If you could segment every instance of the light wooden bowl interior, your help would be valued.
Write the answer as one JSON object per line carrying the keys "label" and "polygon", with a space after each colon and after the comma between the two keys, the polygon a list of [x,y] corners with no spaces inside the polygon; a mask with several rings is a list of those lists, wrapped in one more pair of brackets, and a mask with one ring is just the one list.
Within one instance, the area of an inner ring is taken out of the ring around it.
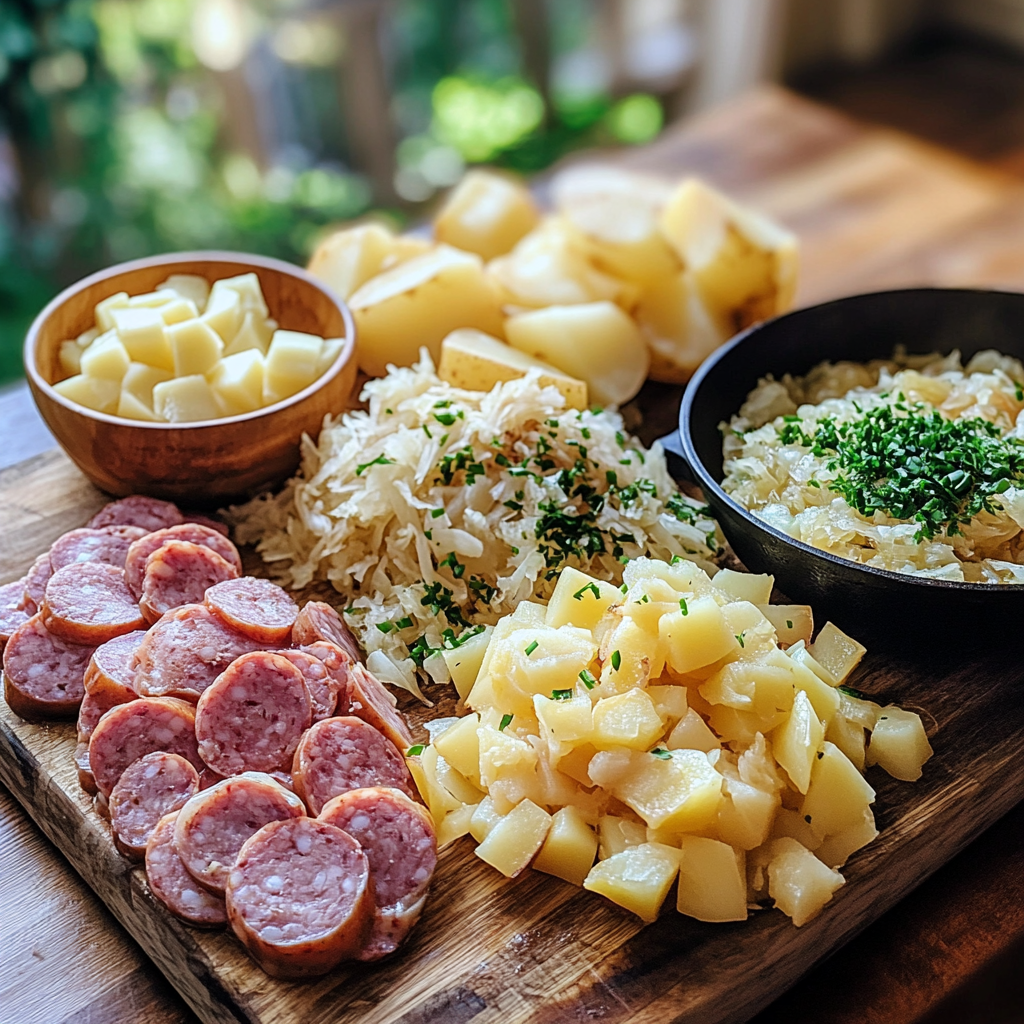
{"label": "light wooden bowl interior", "polygon": [[[232,253],[190,253],[162,255],[116,266],[78,282],[56,297],[38,316],[26,336],[24,355],[29,385],[42,416],[67,454],[98,487],[114,495],[140,493],[206,507],[242,498],[282,483],[298,466],[302,433],[317,436],[325,415],[339,413],[350,406],[356,377],[354,322],[346,305],[305,271],[281,261]],[[200,275],[210,282],[255,271],[271,314],[281,328],[332,338],[344,337],[347,341],[333,366],[309,387],[274,405],[242,415],[184,424],[138,422],[89,410],[60,396],[51,385],[66,376],[59,361],[60,345],[93,326],[95,305],[122,290],[133,296],[151,291],[172,274]]]}

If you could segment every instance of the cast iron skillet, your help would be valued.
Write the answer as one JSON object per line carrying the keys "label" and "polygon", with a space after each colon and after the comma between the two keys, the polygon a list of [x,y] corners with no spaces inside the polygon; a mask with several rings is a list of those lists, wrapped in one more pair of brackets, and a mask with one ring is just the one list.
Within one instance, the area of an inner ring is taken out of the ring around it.
{"label": "cast iron skillet", "polygon": [[793,312],[750,328],[715,352],[701,367],[686,388],[680,411],[681,452],[671,436],[662,443],[681,454],[739,558],[752,572],[774,573],[777,587],[794,602],[813,604],[817,623],[829,618],[865,642],[924,636],[959,638],[959,643],[970,645],[980,636],[1014,644],[1024,631],[1024,587],[926,580],[860,565],[795,540],[751,515],[721,490],[723,455],[719,425],[735,413],[763,375],[803,374],[824,360],[861,362],[890,356],[899,343],[912,353],[962,351],[965,363],[977,350],[993,349],[1024,360],[1024,294],[976,290],[912,289],[854,296]]}

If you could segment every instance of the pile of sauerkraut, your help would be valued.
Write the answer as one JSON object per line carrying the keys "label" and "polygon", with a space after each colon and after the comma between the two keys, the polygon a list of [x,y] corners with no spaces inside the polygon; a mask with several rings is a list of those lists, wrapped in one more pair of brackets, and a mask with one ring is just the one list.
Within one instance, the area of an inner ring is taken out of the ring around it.
{"label": "pile of sauerkraut", "polygon": [[992,498],[993,511],[980,513],[958,529],[926,539],[918,537],[920,523],[887,517],[880,511],[868,519],[827,486],[837,478],[826,457],[816,456],[802,443],[781,443],[783,423],[796,422],[811,434],[819,420],[828,416],[839,422],[854,420],[878,405],[904,400],[953,419],[981,418],[998,425],[1003,437],[1024,439],[1024,366],[1017,360],[992,351],[979,352],[963,367],[959,350],[944,357],[935,354],[911,357],[898,353],[890,362],[822,364],[803,377],[763,378],[728,425],[722,424],[725,458],[723,488],[743,506],[780,531],[817,548],[878,568],[934,579],[994,583],[1024,583],[1024,490],[1014,486]]}
{"label": "pile of sauerkraut", "polygon": [[423,669],[436,683],[449,680],[441,650],[512,611],[524,600],[547,600],[563,565],[570,565],[619,585],[624,564],[637,557],[688,558],[710,571],[723,542],[706,507],[680,493],[668,473],[660,447],[648,450],[627,434],[617,411],[568,409],[556,387],[541,387],[537,371],[484,392],[461,390],[441,381],[425,352],[418,366],[391,369],[385,377],[367,382],[362,397],[369,407],[327,420],[317,443],[304,439],[301,471],[279,495],[266,495],[231,511],[239,542],[254,544],[285,585],[301,589],[315,580],[327,580],[346,598],[346,619],[368,653],[368,666],[377,676],[420,695],[416,670]]}

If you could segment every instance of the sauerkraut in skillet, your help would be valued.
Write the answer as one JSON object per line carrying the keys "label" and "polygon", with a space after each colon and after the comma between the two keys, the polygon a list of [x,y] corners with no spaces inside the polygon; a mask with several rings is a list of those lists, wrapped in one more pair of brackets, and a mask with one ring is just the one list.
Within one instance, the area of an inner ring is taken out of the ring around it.
{"label": "sauerkraut in skillet", "polygon": [[899,351],[891,361],[821,364],[804,377],[763,378],[728,425],[722,424],[725,458],[723,488],[740,504],[777,529],[812,546],[867,565],[931,579],[988,583],[1024,583],[1024,365],[994,351],[978,352],[964,367],[958,350],[947,355],[908,356]]}

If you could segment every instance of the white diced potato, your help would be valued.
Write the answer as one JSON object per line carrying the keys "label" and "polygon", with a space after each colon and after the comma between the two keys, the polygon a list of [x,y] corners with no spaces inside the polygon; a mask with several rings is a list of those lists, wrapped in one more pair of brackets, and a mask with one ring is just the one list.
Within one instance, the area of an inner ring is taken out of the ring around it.
{"label": "white diced potato", "polygon": [[219,289],[215,286],[221,282],[216,282],[211,292],[201,319],[218,334],[225,343],[231,341],[239,331],[244,313],[240,294],[235,289],[224,287]]}
{"label": "white diced potato", "polygon": [[567,624],[586,629],[593,629],[610,608],[622,603],[623,595],[614,585],[596,579],[568,565],[561,572],[547,605],[546,624],[556,628]]}
{"label": "white diced potato", "polygon": [[163,282],[157,286],[158,290],[170,289],[176,292],[179,296],[194,303],[198,311],[204,311],[210,292],[210,285],[204,277],[197,275],[171,275]]}
{"label": "white diced potato", "polygon": [[714,587],[732,599],[749,602],[755,605],[768,604],[775,580],[773,575],[766,574],[756,574],[734,571],[723,567],[716,573],[712,581]]}
{"label": "white diced potato", "polygon": [[83,349],[93,342],[93,341],[100,336],[101,332],[98,327],[94,327],[88,329],[77,336],[75,342],[79,347]]}
{"label": "white diced potato", "polygon": [[813,611],[809,605],[774,605],[766,603],[758,605],[759,609],[772,624],[775,629],[779,643],[788,646],[802,640],[805,644],[809,643],[813,634]]}
{"label": "white diced potato", "polygon": [[[464,804],[439,782],[437,769],[439,760],[437,752],[432,745],[427,745],[418,754],[406,756],[406,762],[420,795],[429,809],[436,828],[441,824],[447,814],[460,808]],[[478,794],[474,800],[481,800]]]}
{"label": "white diced potato", "polygon": [[493,826],[475,851],[476,855],[508,877],[513,877],[527,867],[546,839],[553,817],[530,800],[526,799],[517,804],[512,810]]}
{"label": "white diced potato", "polygon": [[647,842],[647,829],[642,823],[616,815],[607,814],[601,816],[598,823],[599,857],[604,860],[624,850]]}
{"label": "white diced potato", "polygon": [[774,627],[759,609],[757,605],[747,601],[733,599],[721,608],[729,630],[736,638],[746,657],[751,657],[756,652],[775,651],[777,647]]}
{"label": "white diced potato", "polygon": [[476,682],[494,630],[493,626],[488,625],[480,632],[459,643],[455,649],[442,649],[443,658],[461,699],[466,700]]}
{"label": "white diced potato", "polygon": [[437,846],[440,850],[462,836],[469,834],[472,817],[476,810],[478,805],[464,805],[460,808],[448,812],[436,828],[436,835]]}
{"label": "white diced potato", "polygon": [[127,308],[129,303],[129,295],[125,292],[120,292],[106,298],[97,304],[95,308],[95,314],[97,327],[102,332],[108,331],[115,327],[115,322],[112,315],[114,310]]}
{"label": "white diced potato", "polygon": [[684,559],[671,563],[655,559],[642,558],[630,561],[623,569],[623,579],[629,590],[632,600],[634,589],[645,586],[651,581],[663,581],[679,594],[703,594],[709,590],[709,578],[706,572],[693,562]]}
{"label": "white diced potato", "polygon": [[599,688],[594,692],[598,697],[624,692],[635,687],[644,687],[650,678],[659,676],[665,664],[664,645],[660,637],[639,625],[633,617],[623,617],[605,637],[602,643],[602,667]]}
{"label": "white diced potato", "polygon": [[805,692],[801,691],[797,693],[787,720],[772,733],[773,749],[777,761],[786,772],[794,788],[801,794],[807,794],[810,783],[812,767],[824,738],[824,728]]}
{"label": "white diced potato", "polygon": [[647,751],[663,733],[665,724],[647,693],[641,689],[633,689],[624,693],[598,700],[593,709],[593,729],[589,741],[599,750],[609,750],[621,747]]}
{"label": "white diced potato", "polygon": [[335,232],[318,245],[308,265],[309,272],[327,285],[343,299],[348,300],[362,285],[381,272],[428,251],[431,245],[423,240],[397,236],[381,224],[363,224]]}
{"label": "white diced potato", "polygon": [[877,764],[895,778],[904,781],[915,781],[921,776],[923,764],[932,756],[933,752],[919,715],[891,705],[881,709],[872,731],[866,754],[867,765]]}
{"label": "white diced potato", "polygon": [[476,804],[481,800],[484,794],[479,788],[464,775],[451,766],[443,756],[438,752],[433,767],[434,774],[439,784],[458,801],[463,804]]}
{"label": "white diced potato", "polygon": [[658,211],[666,204],[673,192],[672,184],[663,178],[632,171],[605,163],[583,163],[566,167],[553,175],[550,185],[552,200],[555,209],[565,211],[578,204],[588,204],[605,199],[632,198],[644,203],[653,211]]}
{"label": "white diced potato", "polygon": [[679,879],[677,898],[677,908],[679,912],[701,921],[714,922],[743,921],[747,916],[747,892],[744,856],[727,844],[712,839],[686,835],[680,838]]}
{"label": "white diced potato", "polygon": [[843,866],[852,854],[874,840],[878,834],[873,813],[870,808],[864,808],[862,819],[840,833],[826,837],[814,851],[815,855],[827,866],[838,869]]}
{"label": "white diced potato", "polygon": [[314,335],[294,331],[278,330],[274,334],[267,352],[264,367],[264,404],[271,404],[295,394],[311,384],[317,377],[318,366],[323,347],[323,339]]}
{"label": "white diced potato", "polygon": [[129,308],[152,308],[163,307],[181,297],[173,289],[158,289],[154,291],[134,296],[129,299],[128,304]]}
{"label": "white diced potato", "polygon": [[712,705],[723,705],[737,710],[750,712],[758,718],[762,726],[759,731],[766,732],[783,722],[791,710],[797,689],[794,667],[787,657],[777,649],[769,649],[749,658],[728,663],[699,687],[699,694]]}
{"label": "white diced potato", "polygon": [[554,743],[560,755],[563,745],[573,746],[590,741],[594,730],[594,710],[590,697],[585,694],[577,694],[566,700],[555,700],[538,694],[533,697],[535,712],[544,738]]}
{"label": "white diced potato", "polygon": [[69,375],[74,375],[81,372],[81,357],[83,349],[77,342],[73,341],[62,341],[59,352],[59,359],[63,372]]}
{"label": "white diced potato", "polygon": [[680,855],[678,850],[658,843],[646,843],[627,849],[595,864],[584,881],[583,888],[599,893],[648,922],[654,921],[677,875]]}
{"label": "white diced potato", "polygon": [[721,840],[738,849],[751,850],[761,846],[768,838],[779,803],[779,795],[759,788],[741,780],[726,777],[723,782],[722,793],[715,822],[715,830]]}
{"label": "white diced potato", "polygon": [[500,174],[484,170],[471,170],[465,174],[449,195],[434,221],[434,235],[440,241],[476,254],[487,260],[507,253],[539,222],[540,213],[528,189],[520,183]]}
{"label": "white diced potato", "polygon": [[800,813],[820,836],[838,834],[861,821],[864,810],[874,801],[875,792],[848,758],[833,744],[826,740],[820,753],[814,760],[809,788],[800,808]]}
{"label": "white diced potato", "polygon": [[324,340],[320,358],[317,367],[317,377],[321,376],[331,368],[341,353],[345,345],[346,338],[331,338]]}
{"label": "white diced potato", "polygon": [[480,785],[480,750],[477,732],[480,721],[480,716],[474,712],[460,719],[435,738],[433,744],[441,757],[475,785]]}
{"label": "white diced potato", "polygon": [[816,916],[833,895],[845,882],[842,875],[828,867],[796,840],[782,837],[771,844],[771,859],[767,865],[768,890],[777,908],[791,918],[795,926],[801,926]]}
{"label": "white diced potato", "polygon": [[230,291],[238,295],[242,313],[252,311],[262,318],[266,318],[269,314],[258,276],[254,271],[233,277],[217,280],[213,284],[207,306],[217,307],[220,302],[220,295],[225,292]]}
{"label": "white diced potato", "polygon": [[261,354],[266,355],[276,327],[271,326],[274,322],[259,316],[255,310],[248,310],[241,319],[241,325],[229,343],[225,345],[224,354],[227,356],[251,349],[257,349]]}
{"label": "white diced potato", "polygon": [[120,386],[118,382],[110,379],[93,377],[85,374],[77,374],[53,385],[55,391],[65,399],[95,411],[106,413],[115,413],[120,395]]}
{"label": "white diced potato", "polygon": [[686,687],[681,685],[652,685],[647,688],[646,692],[651,699],[658,714],[665,722],[667,728],[672,728],[684,718],[688,711],[688,697]]}
{"label": "white diced potato", "polygon": [[545,841],[533,862],[534,869],[556,876],[574,885],[581,886],[593,865],[598,846],[598,837],[575,806],[566,806],[555,812]]}
{"label": "white diced potato", "polygon": [[860,662],[866,652],[865,647],[845,634],[832,623],[828,621],[808,649],[808,653],[829,672],[836,685],[842,683]]}
{"label": "white diced potato", "polygon": [[154,410],[159,417],[169,422],[192,422],[213,419],[220,416],[220,410],[213,391],[205,377],[199,374],[172,379],[168,381],[156,384],[153,389]]}
{"label": "white diced potato", "polygon": [[532,773],[537,763],[538,755],[536,750],[532,745],[509,732],[481,724],[477,731],[479,747],[479,776],[481,785],[488,790],[505,769],[513,769],[520,773]]}
{"label": "white diced potato", "polygon": [[647,349],[633,320],[611,301],[601,301],[575,305],[551,306],[543,309],[531,310],[509,317],[505,324],[505,331],[510,345],[534,357],[550,363],[565,372],[586,382],[591,401],[604,404],[624,404],[637,393],[646,378],[649,362]]}
{"label": "white diced potato", "polygon": [[684,674],[711,664],[739,649],[736,637],[729,629],[721,609],[715,601],[708,597],[700,597],[686,603],[686,613],[679,609],[662,617],[659,626],[659,632],[666,645],[668,662],[674,671]]}
{"label": "white diced potato", "polygon": [[850,760],[859,771],[864,771],[866,764],[866,739],[864,726],[856,722],[849,721],[843,714],[839,713],[834,716],[827,728],[825,738],[836,745]]}
{"label": "white diced potato", "polygon": [[[248,349],[220,359],[209,374],[209,379],[217,400],[226,415],[237,415],[258,409],[263,405],[264,361],[258,349]],[[221,344],[219,336],[213,335],[217,343]]]}
{"label": "white diced potato", "polygon": [[114,326],[132,361],[174,372],[173,355],[166,336],[164,321],[157,310],[150,308],[113,308],[110,312]]}
{"label": "white diced potato", "polygon": [[697,712],[690,707],[685,715],[672,730],[666,741],[666,747],[671,750],[680,749],[691,749],[705,752],[720,749],[721,745],[719,740]]}
{"label": "white diced potato", "polygon": [[497,811],[491,798],[487,795],[476,807],[470,819],[469,832],[478,843],[483,842],[497,823],[501,820],[502,816]]}
{"label": "white diced potato", "polygon": [[175,377],[182,377],[194,375],[204,375],[212,371],[222,357],[224,345],[221,338],[204,320],[194,319],[167,326],[165,333],[172,355]]}
{"label": "white diced potato", "polygon": [[122,390],[130,394],[140,402],[152,411],[153,405],[153,389],[156,384],[171,380],[173,376],[171,371],[150,366],[140,362],[131,362],[121,384]]}
{"label": "white diced potato", "polygon": [[[797,690],[805,692],[818,717],[827,728],[839,712],[840,704],[840,692],[834,687],[823,681],[805,664],[797,660],[787,659],[791,665]],[[775,654],[776,659],[781,659],[783,655]]]}
{"label": "white diced potato", "polygon": [[183,298],[172,292],[175,297],[157,309],[165,324],[170,325],[197,318],[199,314],[197,306],[192,300]]}
{"label": "white diced potato", "polygon": [[788,838],[794,839],[807,849],[815,852],[821,844],[822,838],[798,811],[792,810],[782,806],[777,812],[771,826],[771,839]]}
{"label": "white diced potato", "polygon": [[148,405],[141,401],[132,393],[122,388],[116,411],[116,415],[123,418],[151,422],[160,422],[160,419]]}
{"label": "white diced potato", "polygon": [[442,340],[457,328],[476,328],[492,335],[502,336],[503,329],[498,299],[478,256],[439,244],[435,249],[384,272],[369,280],[352,295],[349,301],[357,327],[357,351],[360,368],[370,376],[384,376],[388,363],[406,367],[418,359],[421,346],[427,348],[435,364],[439,361]]}

